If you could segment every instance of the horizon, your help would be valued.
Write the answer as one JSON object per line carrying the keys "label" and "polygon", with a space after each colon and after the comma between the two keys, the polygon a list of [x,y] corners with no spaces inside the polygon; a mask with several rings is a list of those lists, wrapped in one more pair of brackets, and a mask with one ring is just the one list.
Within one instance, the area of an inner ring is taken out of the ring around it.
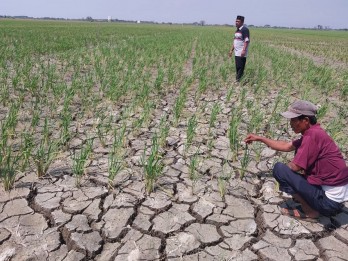
{"label": "horizon", "polygon": [[193,23],[203,21],[207,24],[212,25],[234,25],[236,15],[242,15],[246,17],[245,24],[263,27],[267,25],[274,27],[305,28],[315,28],[319,25],[325,28],[336,29],[348,29],[348,19],[346,13],[348,9],[348,0],[334,0],[330,2],[330,8],[327,8],[327,2],[323,0],[308,0],[304,2],[301,0],[246,0],[242,2],[231,0],[218,0],[214,1],[208,0],[130,0],[126,2],[118,0],[114,1],[110,0],[102,0],[97,3],[90,0],[76,0],[73,2],[66,0],[51,0],[49,3],[44,0],[12,0],[4,3],[1,9],[2,16],[10,16],[14,17],[19,16],[29,17],[38,19],[42,18],[69,19],[73,20],[91,17],[94,19],[106,19],[110,17],[115,20],[130,21],[142,21],[158,23],[173,23],[178,24]]}

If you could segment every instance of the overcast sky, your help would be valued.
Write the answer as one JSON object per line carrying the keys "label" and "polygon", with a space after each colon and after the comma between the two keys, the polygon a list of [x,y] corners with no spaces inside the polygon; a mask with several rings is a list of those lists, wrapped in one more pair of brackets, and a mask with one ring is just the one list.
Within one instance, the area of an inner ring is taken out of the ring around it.
{"label": "overcast sky", "polygon": [[268,24],[272,26],[303,27],[314,27],[318,25],[328,26],[335,29],[344,28],[348,28],[348,0],[238,0],[240,1],[232,0],[1,0],[0,7],[0,15],[4,15],[17,16],[22,15],[34,17],[77,18],[83,18],[90,16],[93,18],[106,18],[110,15],[113,19],[128,20],[142,20],[160,22],[189,23],[203,20],[208,24],[234,24],[235,16],[239,14],[246,17],[245,24],[262,26]]}

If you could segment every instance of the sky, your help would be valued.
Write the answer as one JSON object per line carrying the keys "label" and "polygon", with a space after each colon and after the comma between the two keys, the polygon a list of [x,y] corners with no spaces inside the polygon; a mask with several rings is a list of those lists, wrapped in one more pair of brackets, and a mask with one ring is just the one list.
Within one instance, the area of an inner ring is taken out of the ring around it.
{"label": "sky", "polygon": [[302,27],[311,28],[320,25],[336,29],[348,28],[348,0],[237,0],[125,0],[1,0],[0,7],[0,15],[19,16],[23,15],[37,18],[44,17],[64,18],[73,19],[85,18],[89,16],[95,19],[107,19],[109,15],[113,19],[139,21],[167,22],[180,23],[190,23],[203,21],[207,24],[233,24],[237,15],[241,15],[245,16],[245,24],[259,26],[269,25],[274,26],[297,27]]}

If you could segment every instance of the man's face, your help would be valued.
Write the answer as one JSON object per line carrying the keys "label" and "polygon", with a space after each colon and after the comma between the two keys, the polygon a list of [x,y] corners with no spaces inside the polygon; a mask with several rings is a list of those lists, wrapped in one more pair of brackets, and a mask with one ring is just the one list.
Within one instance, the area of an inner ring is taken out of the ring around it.
{"label": "man's face", "polygon": [[309,120],[308,118],[300,119],[296,118],[292,118],[291,120],[290,118],[290,125],[292,129],[296,134],[300,133],[304,134],[302,133],[309,128]]}
{"label": "man's face", "polygon": [[235,23],[237,28],[240,28],[243,24],[244,23],[240,20],[238,19],[237,18]]}

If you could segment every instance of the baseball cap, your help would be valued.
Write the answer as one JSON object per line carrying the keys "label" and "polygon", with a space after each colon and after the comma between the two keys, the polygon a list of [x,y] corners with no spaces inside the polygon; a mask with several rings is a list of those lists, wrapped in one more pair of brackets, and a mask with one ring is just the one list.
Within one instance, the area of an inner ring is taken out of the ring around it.
{"label": "baseball cap", "polygon": [[295,118],[302,115],[309,116],[315,116],[317,112],[317,107],[313,104],[310,102],[302,100],[298,100],[296,101],[288,107],[288,110],[280,114],[283,116],[283,117],[291,119],[291,118]]}

